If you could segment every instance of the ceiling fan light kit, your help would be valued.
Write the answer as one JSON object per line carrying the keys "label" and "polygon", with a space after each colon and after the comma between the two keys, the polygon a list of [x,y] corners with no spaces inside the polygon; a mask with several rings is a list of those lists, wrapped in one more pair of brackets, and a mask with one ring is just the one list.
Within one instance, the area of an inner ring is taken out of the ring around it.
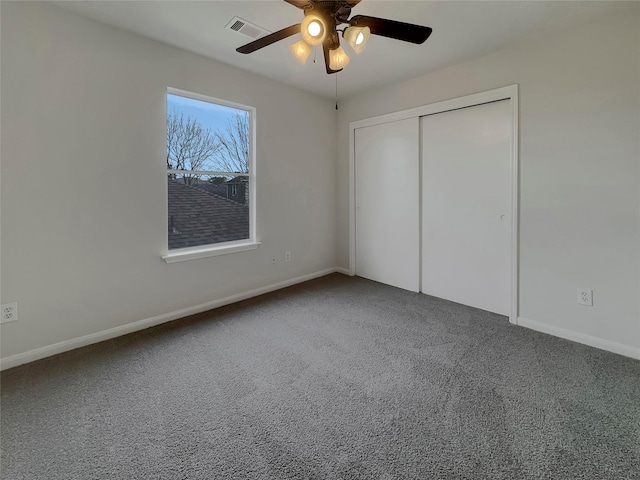
{"label": "ceiling fan light kit", "polygon": [[[397,21],[360,15],[349,18],[352,8],[362,0],[284,0],[304,11],[304,20],[299,24],[290,26],[237,48],[238,53],[248,54],[300,32],[302,40],[290,45],[290,50],[301,63],[305,63],[313,47],[322,44],[327,74],[340,72],[351,60],[341,46],[338,31],[342,32],[344,38],[356,54],[364,50],[371,34],[417,44],[423,44],[432,33],[432,28]],[[348,24],[346,28],[339,30],[337,25]]]}
{"label": "ceiling fan light kit", "polygon": [[321,44],[325,38],[327,30],[325,23],[320,16],[314,14],[306,15],[301,25],[301,30],[300,32],[303,40],[311,46],[316,46]]}
{"label": "ceiling fan light kit", "polygon": [[299,41],[293,44],[289,47],[291,51],[298,60],[303,64],[305,63],[312,50],[311,46],[303,40],[299,40]]}
{"label": "ceiling fan light kit", "polygon": [[334,49],[330,49],[329,54],[330,55],[329,68],[334,71],[338,71],[344,68],[350,61],[350,60],[343,48],[339,46]]}
{"label": "ceiling fan light kit", "polygon": [[362,52],[366,46],[368,42],[370,34],[370,27],[354,27],[350,26],[343,32],[343,36],[354,52],[358,54]]}

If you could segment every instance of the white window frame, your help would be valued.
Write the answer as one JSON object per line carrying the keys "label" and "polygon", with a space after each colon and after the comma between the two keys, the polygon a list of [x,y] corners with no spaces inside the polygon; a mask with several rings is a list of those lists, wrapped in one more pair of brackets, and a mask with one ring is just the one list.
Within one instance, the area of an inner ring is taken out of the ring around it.
{"label": "white window frame", "polygon": [[[208,171],[204,172],[194,171],[190,173],[199,174],[228,176],[230,175],[247,177],[249,181],[249,239],[212,244],[169,250],[168,235],[165,227],[165,245],[162,259],[167,263],[172,263],[195,259],[215,256],[256,249],[260,244],[256,238],[256,163],[255,159],[256,131],[256,109],[253,107],[175,88],[168,87],[166,94],[170,94],[242,110],[249,112],[250,137],[249,144],[249,173],[225,172],[216,172]],[[166,169],[166,163],[162,162],[165,167],[165,178],[164,182],[165,188],[166,208],[164,218],[168,218],[168,195],[166,179],[166,174],[175,173],[182,173],[182,171]],[[165,102],[165,119],[167,111],[167,106]]]}

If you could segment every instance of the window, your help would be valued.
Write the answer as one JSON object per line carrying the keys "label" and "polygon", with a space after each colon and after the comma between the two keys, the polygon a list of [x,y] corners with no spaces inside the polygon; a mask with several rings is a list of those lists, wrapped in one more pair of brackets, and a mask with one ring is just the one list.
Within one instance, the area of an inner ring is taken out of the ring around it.
{"label": "window", "polygon": [[167,235],[168,253],[164,258],[168,261],[181,257],[196,258],[188,253],[197,251],[201,257],[203,251],[207,250],[216,254],[245,249],[246,245],[255,245],[254,196],[254,176],[253,129],[255,112],[253,108],[174,89],[167,89],[167,111],[166,152],[168,192],[168,228]]}

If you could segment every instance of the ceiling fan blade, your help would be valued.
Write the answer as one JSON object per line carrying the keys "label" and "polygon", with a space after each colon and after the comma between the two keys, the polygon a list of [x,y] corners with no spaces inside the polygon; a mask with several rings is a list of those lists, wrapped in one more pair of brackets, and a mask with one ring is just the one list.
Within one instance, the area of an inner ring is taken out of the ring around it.
{"label": "ceiling fan blade", "polygon": [[424,43],[431,34],[433,29],[428,27],[391,20],[361,15],[357,15],[350,19],[350,25],[363,27],[368,26],[372,34],[383,36],[394,39],[419,44]]}
{"label": "ceiling fan blade", "polygon": [[326,39],[325,39],[322,45],[323,46],[323,50],[325,62],[325,65],[327,74],[331,74],[336,73],[342,71],[342,69],[338,70],[333,70],[329,67],[330,61],[330,57],[329,53],[330,47],[332,44],[332,38],[330,37]]}
{"label": "ceiling fan blade", "polygon": [[284,1],[298,8],[302,9],[306,9],[311,7],[312,5],[310,1],[308,0],[286,0]]}
{"label": "ceiling fan blade", "polygon": [[295,24],[278,31],[265,36],[242,46],[236,49],[237,52],[245,54],[251,53],[276,42],[300,32],[300,28],[301,24]]}

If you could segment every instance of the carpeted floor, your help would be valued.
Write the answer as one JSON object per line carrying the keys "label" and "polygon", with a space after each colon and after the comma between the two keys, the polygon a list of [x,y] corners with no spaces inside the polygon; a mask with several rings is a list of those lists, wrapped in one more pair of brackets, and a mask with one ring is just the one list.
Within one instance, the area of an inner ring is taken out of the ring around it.
{"label": "carpeted floor", "polygon": [[510,325],[505,317],[357,278],[335,274],[254,299],[9,370],[2,374],[2,479],[38,479],[474,479],[640,479],[640,362]]}

